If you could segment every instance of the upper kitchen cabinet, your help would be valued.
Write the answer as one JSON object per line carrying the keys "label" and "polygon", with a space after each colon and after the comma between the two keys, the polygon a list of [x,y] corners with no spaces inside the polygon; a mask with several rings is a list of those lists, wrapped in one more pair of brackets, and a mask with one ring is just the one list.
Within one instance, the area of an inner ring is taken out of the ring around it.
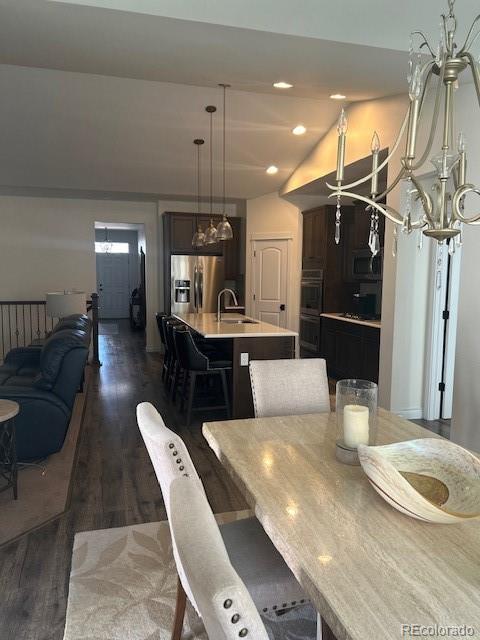
{"label": "upper kitchen cabinet", "polygon": [[[343,232],[338,245],[334,242],[336,206],[327,205],[303,212],[303,234],[302,267],[304,274],[311,269],[323,269],[323,305],[325,310],[332,311],[343,311],[346,303],[345,298],[345,293],[342,286],[343,278],[344,252],[344,236]],[[344,206],[342,210],[342,222],[352,216],[354,207]],[[345,225],[342,224],[342,232]]]}
{"label": "upper kitchen cabinet", "polygon": [[195,253],[192,244],[192,238],[195,231],[196,223],[195,216],[188,214],[176,214],[164,213],[164,221],[165,241],[169,246],[170,253],[184,254]]}
{"label": "upper kitchen cabinet", "polygon": [[[163,215],[164,233],[164,253],[169,262],[171,254],[190,255],[215,255],[224,257],[225,267],[225,280],[236,280],[240,274],[245,272],[240,260],[244,254],[243,247],[244,228],[242,224],[242,219],[238,217],[229,217],[233,232],[232,240],[222,241],[196,249],[192,245],[192,239],[197,227],[197,220],[205,232],[210,223],[210,217],[203,214],[197,218],[196,214],[188,213],[173,213],[167,212]],[[212,218],[214,225],[218,225],[222,217],[215,214]]]}
{"label": "upper kitchen cabinet", "polygon": [[242,251],[242,240],[243,236],[242,219],[238,217],[230,217],[229,221],[232,227],[233,233],[233,239],[221,242],[223,249],[225,272],[225,280],[236,280],[239,274],[244,274],[244,269],[241,263]]}

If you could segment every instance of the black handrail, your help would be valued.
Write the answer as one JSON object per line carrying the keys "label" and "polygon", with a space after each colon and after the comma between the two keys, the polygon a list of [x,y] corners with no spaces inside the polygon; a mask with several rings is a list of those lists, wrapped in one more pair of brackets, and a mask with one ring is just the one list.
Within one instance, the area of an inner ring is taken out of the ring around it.
{"label": "black handrail", "polygon": [[[13,347],[24,347],[43,339],[51,332],[57,319],[48,317],[46,313],[46,300],[0,300],[0,362]],[[92,293],[86,305],[86,312],[91,313],[92,327],[93,356],[90,364],[100,366],[98,338],[98,293]]]}

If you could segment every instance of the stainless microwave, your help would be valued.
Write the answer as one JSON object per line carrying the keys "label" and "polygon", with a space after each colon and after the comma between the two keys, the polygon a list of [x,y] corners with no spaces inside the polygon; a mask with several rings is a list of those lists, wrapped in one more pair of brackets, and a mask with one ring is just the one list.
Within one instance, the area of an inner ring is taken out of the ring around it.
{"label": "stainless microwave", "polygon": [[382,280],[383,274],[383,249],[374,257],[369,249],[363,249],[361,250],[354,250],[352,253],[350,265],[350,278],[357,281],[377,281]]}

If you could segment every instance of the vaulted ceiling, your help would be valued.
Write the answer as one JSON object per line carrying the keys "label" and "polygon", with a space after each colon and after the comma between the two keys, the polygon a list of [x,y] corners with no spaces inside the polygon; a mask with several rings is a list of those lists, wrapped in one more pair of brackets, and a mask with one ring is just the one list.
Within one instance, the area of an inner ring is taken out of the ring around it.
{"label": "vaulted ceiling", "polygon": [[[344,93],[351,102],[404,92],[409,31],[414,27],[436,27],[442,4],[434,0],[391,2],[376,0],[321,2],[317,0],[241,0],[182,0],[0,0],[0,186],[31,187],[187,195],[194,193],[193,137],[208,137],[208,118],[203,109],[208,104],[222,105],[218,82],[233,84],[228,99],[228,190],[231,197],[248,198],[277,189],[335,120],[341,106],[328,98],[331,93]],[[464,0],[459,7],[460,20],[473,18],[476,2]],[[271,86],[277,79],[293,83],[293,89],[281,92]],[[291,128],[301,122],[308,128],[305,136],[292,136]],[[274,163],[281,170],[274,176],[266,175],[265,168]],[[219,170],[219,130],[215,139],[216,166]]]}

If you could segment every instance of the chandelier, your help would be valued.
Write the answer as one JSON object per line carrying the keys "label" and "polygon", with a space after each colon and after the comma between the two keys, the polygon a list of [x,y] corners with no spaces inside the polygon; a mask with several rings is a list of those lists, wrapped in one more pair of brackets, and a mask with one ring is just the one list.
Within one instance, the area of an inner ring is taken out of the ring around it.
{"label": "chandelier", "polygon": [[[454,12],[454,0],[448,0],[449,13],[441,16],[439,44],[434,52],[423,32],[417,30],[411,34],[408,82],[409,86],[409,107],[396,140],[386,158],[379,163],[380,141],[376,131],[371,142],[372,169],[369,174],[349,184],[343,184],[347,120],[343,108],[338,123],[338,141],[336,185],[326,184],[332,192],[329,197],[336,197],[335,242],[340,242],[341,210],[341,197],[345,196],[365,202],[371,217],[369,245],[373,255],[379,252],[378,221],[380,213],[401,227],[403,232],[409,234],[415,230],[442,243],[448,240],[451,254],[461,243],[462,224],[480,224],[480,214],[467,217],[464,212],[465,196],[470,193],[480,194],[480,190],[473,184],[467,182],[467,162],[465,136],[461,132],[455,140],[454,120],[455,110],[455,90],[458,86],[458,76],[466,70],[471,73],[480,106],[480,74],[478,65],[470,51],[480,34],[480,29],[475,31],[480,15],[475,18],[461,47],[456,43],[457,21]],[[438,125],[442,121],[442,147],[430,160],[435,169],[435,180],[431,190],[424,188],[415,173],[423,165],[431,153]],[[406,133],[405,149],[399,174],[381,194],[378,187],[378,176],[394,155]],[[425,100],[433,89],[434,99],[433,114],[425,147],[419,151],[417,142],[419,127],[423,120]],[[385,196],[402,181],[406,181],[405,212],[401,213],[385,203]],[[370,181],[370,197],[355,193],[355,187]],[[428,61],[421,55],[428,52]],[[421,205],[414,208],[415,200]],[[438,77],[435,88],[434,76]]]}

